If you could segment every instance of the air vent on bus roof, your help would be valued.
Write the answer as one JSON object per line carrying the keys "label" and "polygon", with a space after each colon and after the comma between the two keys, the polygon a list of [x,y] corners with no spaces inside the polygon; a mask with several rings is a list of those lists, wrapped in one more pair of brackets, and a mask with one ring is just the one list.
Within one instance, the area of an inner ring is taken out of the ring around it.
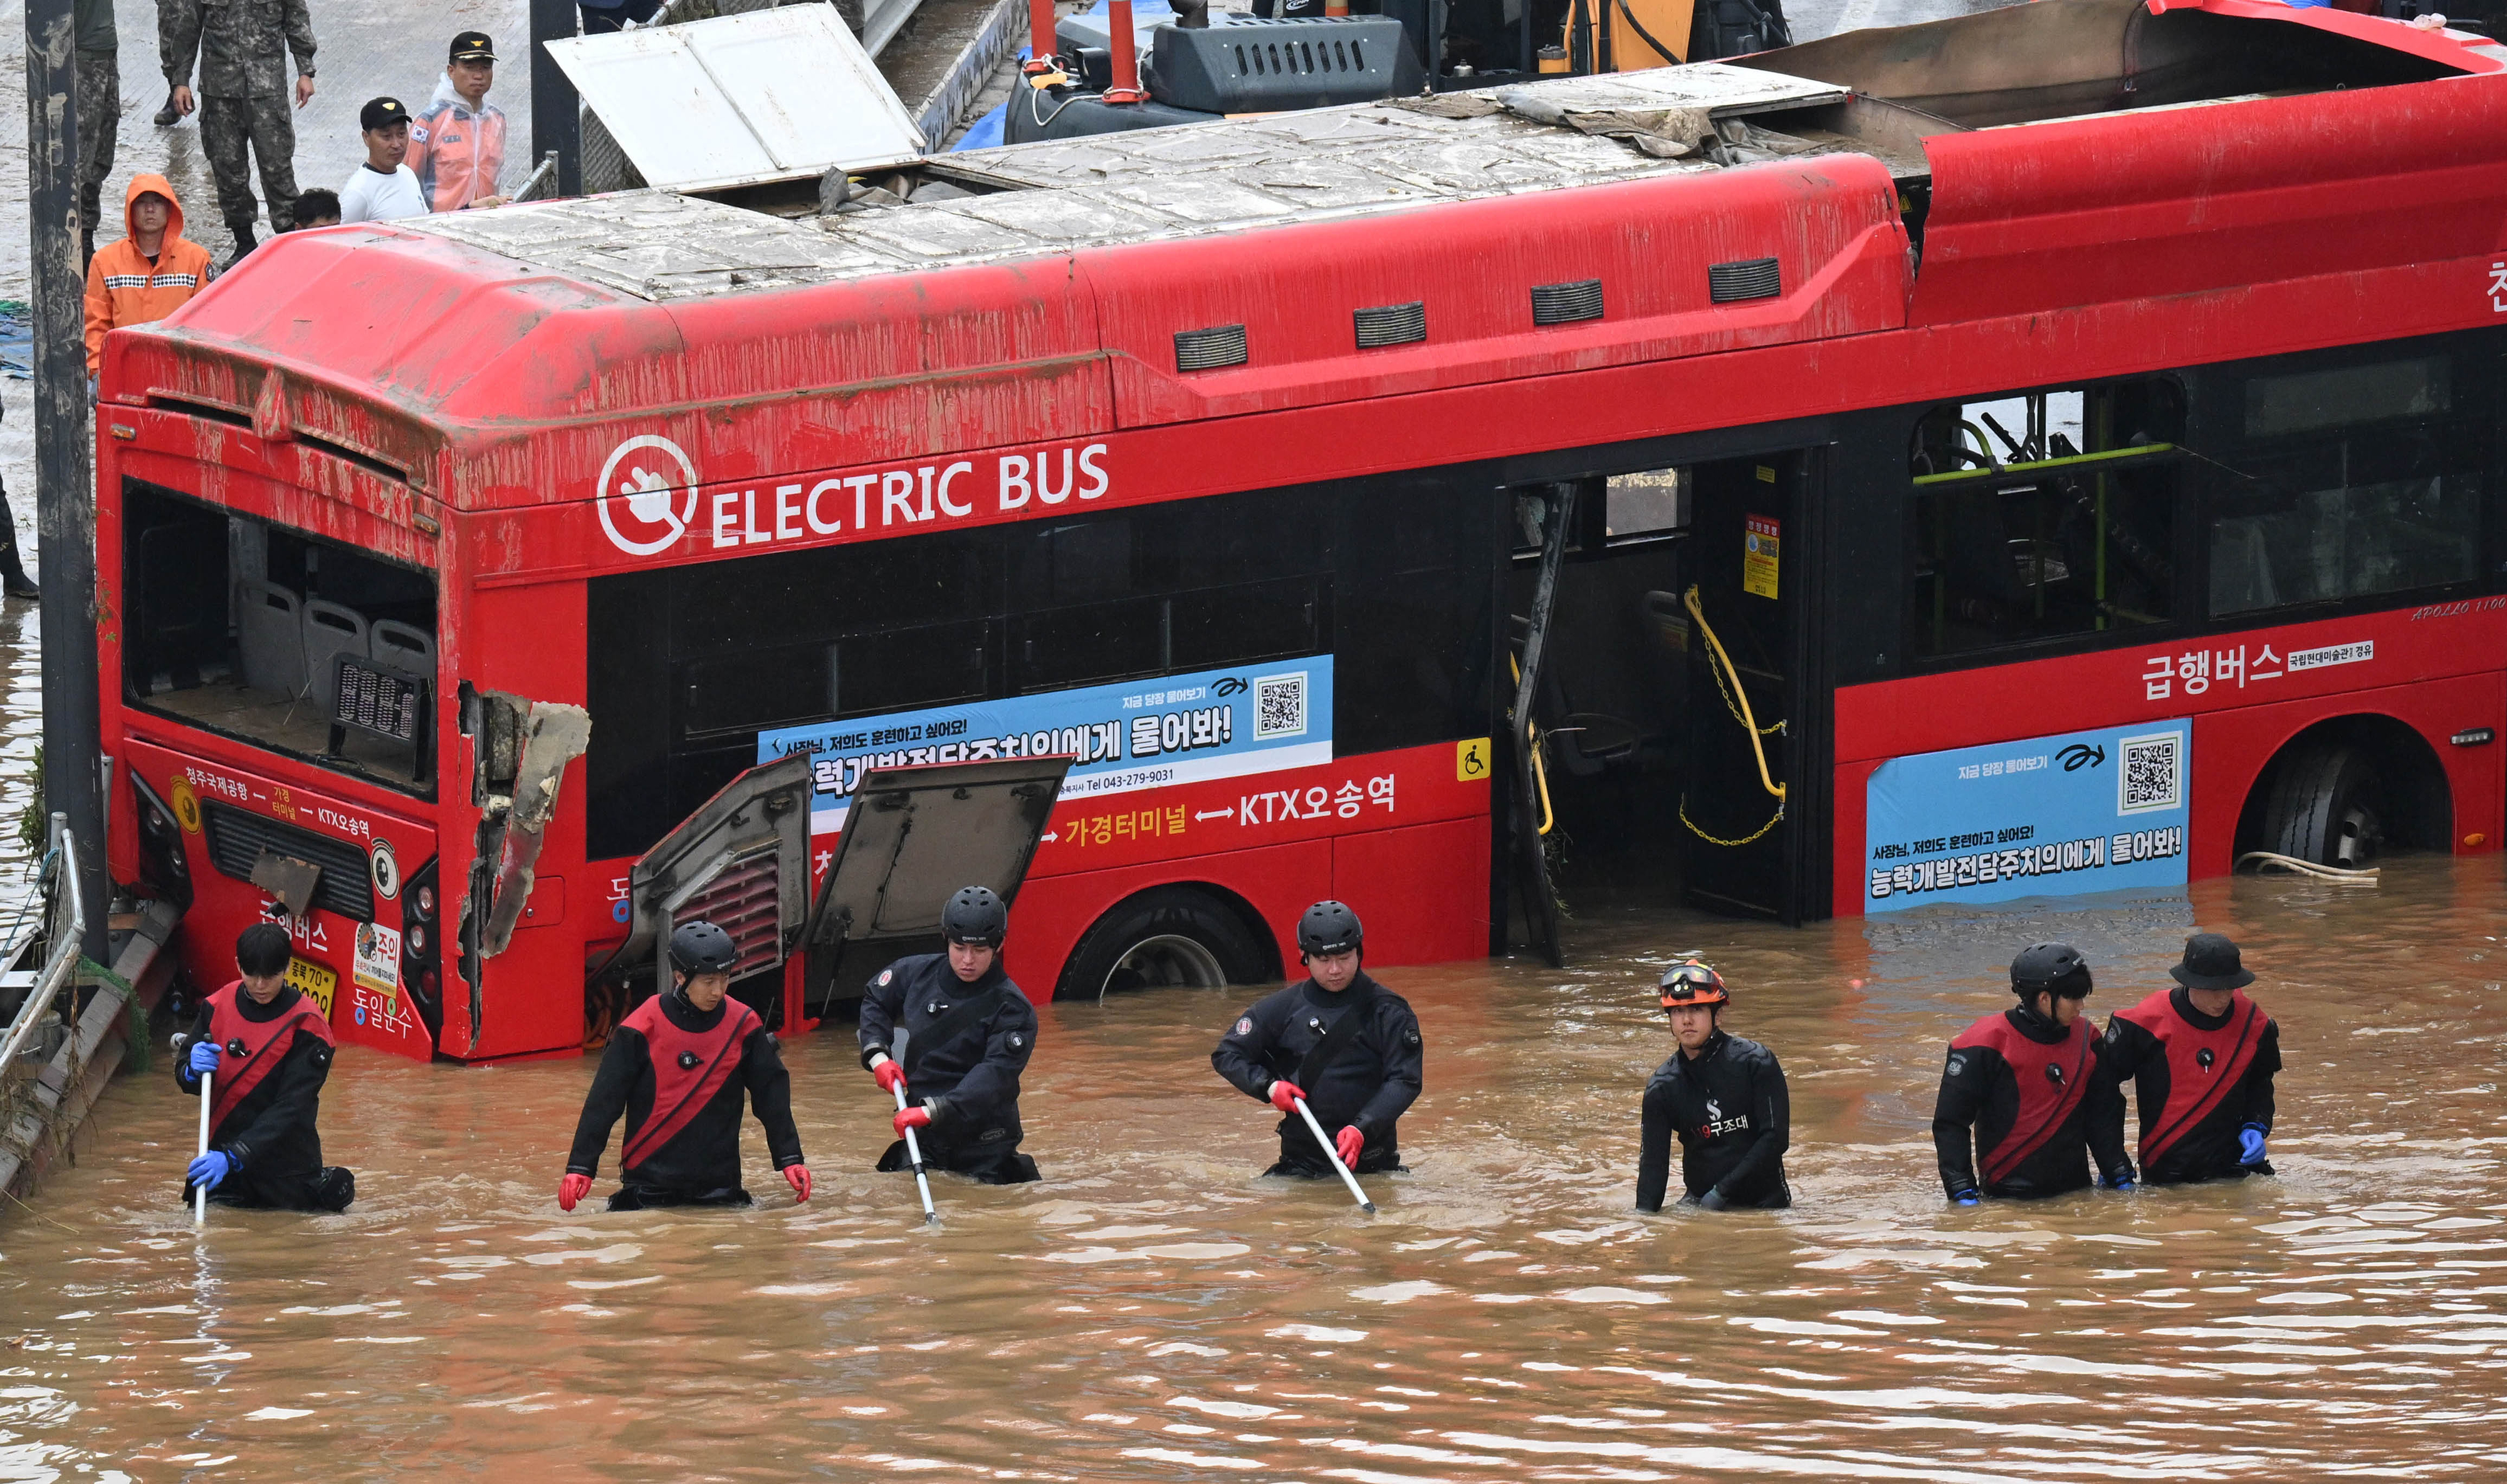
{"label": "air vent on bus roof", "polygon": [[1424,302],[1413,302],[1408,304],[1361,308],[1354,311],[1356,344],[1360,348],[1371,348],[1424,342],[1427,338]]}
{"label": "air vent on bus roof", "polygon": [[365,852],[354,845],[227,806],[204,804],[202,809],[208,851],[212,865],[222,875],[248,883],[265,850],[320,866],[312,905],[355,922],[373,922],[375,913],[369,864]]}
{"label": "air vent on bus roof", "polygon": [[1534,323],[1540,327],[1603,318],[1604,314],[1602,281],[1596,278],[1534,287],[1531,291]]}
{"label": "air vent on bus roof", "polygon": [[1711,265],[1709,271],[1711,300],[1716,304],[1777,297],[1782,293],[1779,260],[1775,256]]}
{"label": "air vent on bus roof", "polygon": [[1238,324],[1179,333],[1174,338],[1178,370],[1181,372],[1207,371],[1244,365],[1249,360],[1245,326]]}

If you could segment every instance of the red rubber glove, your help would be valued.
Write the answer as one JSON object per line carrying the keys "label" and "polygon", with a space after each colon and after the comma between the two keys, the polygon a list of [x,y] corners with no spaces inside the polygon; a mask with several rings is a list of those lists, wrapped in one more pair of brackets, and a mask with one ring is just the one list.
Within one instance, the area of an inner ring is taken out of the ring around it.
{"label": "red rubber glove", "polygon": [[882,1091],[892,1094],[906,1081],[900,1064],[891,1059],[883,1061],[871,1068],[874,1079]]}
{"label": "red rubber glove", "polygon": [[1363,1147],[1363,1134],[1354,1126],[1344,1126],[1335,1137],[1336,1151],[1341,1162],[1353,1170]]}
{"label": "red rubber glove", "polygon": [[1269,1102],[1282,1113],[1286,1114],[1294,1112],[1294,1101],[1306,1098],[1303,1090],[1286,1079],[1278,1079],[1271,1085],[1268,1095]]}
{"label": "red rubber glove", "polygon": [[891,1121],[894,1132],[901,1138],[910,1130],[927,1127],[932,1120],[928,1108],[922,1106],[912,1106],[895,1112]]}
{"label": "red rubber glove", "polygon": [[783,1168],[781,1174],[796,1194],[796,1204],[805,1203],[811,1198],[813,1183],[811,1176],[805,1165],[797,1164]]}
{"label": "red rubber glove", "polygon": [[562,1211],[570,1212],[590,1191],[592,1184],[591,1176],[568,1172],[562,1179],[558,1199]]}

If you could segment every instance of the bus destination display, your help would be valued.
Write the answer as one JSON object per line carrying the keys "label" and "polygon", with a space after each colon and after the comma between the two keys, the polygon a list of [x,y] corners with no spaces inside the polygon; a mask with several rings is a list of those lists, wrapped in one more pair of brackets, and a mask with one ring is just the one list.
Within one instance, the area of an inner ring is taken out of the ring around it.
{"label": "bus destination display", "polygon": [[423,706],[425,682],[347,656],[339,660],[334,723],[405,743],[411,743],[418,735]]}

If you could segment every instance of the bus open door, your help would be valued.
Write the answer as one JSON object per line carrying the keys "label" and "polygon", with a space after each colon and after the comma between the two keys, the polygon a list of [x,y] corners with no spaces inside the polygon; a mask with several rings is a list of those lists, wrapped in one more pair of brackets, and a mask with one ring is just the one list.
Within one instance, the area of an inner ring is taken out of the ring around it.
{"label": "bus open door", "polygon": [[1691,627],[1685,781],[1681,807],[1684,893],[1690,901],[1716,910],[1769,917],[1791,925],[1826,914],[1817,847],[1824,838],[1824,807],[1813,759],[1825,699],[1818,670],[1808,545],[1817,540],[1818,450],[1801,450],[1700,463],[1692,468],[1689,586],[1680,597]]}

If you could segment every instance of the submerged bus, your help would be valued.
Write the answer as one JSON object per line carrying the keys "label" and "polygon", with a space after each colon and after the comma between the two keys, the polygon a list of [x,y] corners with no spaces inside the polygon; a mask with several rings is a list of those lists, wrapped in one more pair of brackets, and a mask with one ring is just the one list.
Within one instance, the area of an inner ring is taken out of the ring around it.
{"label": "submerged bus", "polygon": [[[657,921],[701,910],[736,923],[744,998],[798,1029],[876,966],[844,952],[883,911],[909,936],[918,893],[991,872],[1017,887],[1007,962],[1037,995],[1277,977],[1294,911],[1327,894],[1357,906],[1380,964],[1556,946],[1555,903],[1598,875],[1776,920],[2184,883],[2258,851],[2345,868],[2395,847],[2482,851],[2500,838],[2507,574],[2498,437],[2507,319],[2507,57],[2481,37],[2257,0],[2041,3],[1709,64],[985,151],[857,173],[888,192],[824,211],[816,180],[710,197],[645,192],[285,235],[171,319],[107,340],[99,427],[100,633],[115,880],[184,906],[183,960],[213,984],[239,924],[276,916],[345,1041],[479,1061],[575,1052],[635,995]],[[813,886],[837,857],[871,862],[852,887]]]}

